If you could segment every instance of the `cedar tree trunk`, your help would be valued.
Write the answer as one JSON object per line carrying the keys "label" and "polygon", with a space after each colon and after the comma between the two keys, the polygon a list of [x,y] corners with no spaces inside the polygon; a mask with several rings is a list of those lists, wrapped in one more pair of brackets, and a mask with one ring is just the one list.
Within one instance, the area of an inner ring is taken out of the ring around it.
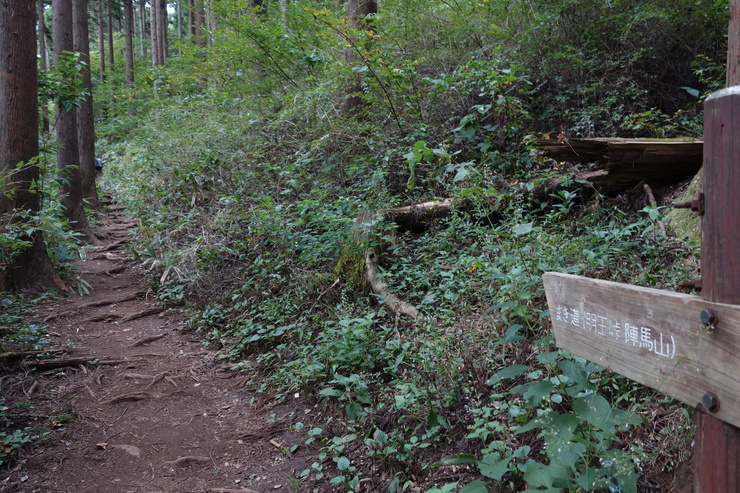
{"label": "cedar tree trunk", "polygon": [[[39,168],[36,161],[39,155],[38,138],[38,79],[36,49],[36,5],[34,1],[0,0],[0,176],[4,177],[0,182],[0,233],[6,232],[9,223],[24,220],[13,213],[15,209],[33,213],[40,211],[40,200],[38,190],[33,190],[39,179]],[[0,264],[0,289],[30,289],[56,287],[65,288],[56,274],[46,251],[42,231],[34,231],[27,238],[20,238],[30,243],[30,247],[11,259],[2,258]]]}

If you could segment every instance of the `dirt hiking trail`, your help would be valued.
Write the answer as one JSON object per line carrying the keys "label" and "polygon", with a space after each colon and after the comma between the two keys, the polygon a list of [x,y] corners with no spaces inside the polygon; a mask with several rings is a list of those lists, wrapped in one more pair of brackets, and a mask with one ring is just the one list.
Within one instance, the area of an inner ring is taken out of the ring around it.
{"label": "dirt hiking trail", "polygon": [[127,262],[124,246],[133,224],[116,205],[108,205],[107,217],[97,230],[106,245],[87,250],[86,259],[77,264],[83,280],[90,284],[90,294],[45,303],[36,310],[32,322],[45,325],[57,357],[41,361],[34,370],[10,377],[3,384],[3,395],[8,406],[31,405],[29,412],[46,419],[53,431],[41,447],[22,453],[18,462],[0,478],[0,492],[39,493],[85,493],[288,492],[313,491],[315,486],[294,478],[312,462],[313,452],[301,446],[294,456],[286,452],[291,445],[302,444],[305,437],[289,434],[284,423],[274,425],[270,416],[298,416],[310,422],[311,410],[297,399],[272,409],[263,404],[269,400],[244,388],[244,375],[233,372],[229,362],[219,359],[214,349],[204,348],[195,333],[178,331],[183,316],[158,304],[141,276]]}

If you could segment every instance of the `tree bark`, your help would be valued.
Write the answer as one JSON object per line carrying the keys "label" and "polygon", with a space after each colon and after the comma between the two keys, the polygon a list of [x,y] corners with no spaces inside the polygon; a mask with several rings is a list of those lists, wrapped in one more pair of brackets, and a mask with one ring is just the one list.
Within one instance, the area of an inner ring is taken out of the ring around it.
{"label": "tree bark", "polygon": [[[94,236],[85,216],[83,204],[83,193],[78,138],[77,113],[74,109],[67,111],[60,107],[57,110],[57,118],[56,131],[58,145],[57,154],[57,165],[61,183],[60,190],[65,211],[65,216],[70,222],[72,228],[86,235],[90,242],[99,243],[98,239]],[[55,61],[56,68],[60,67],[63,58],[67,52],[72,52],[74,48],[73,37],[73,0],[53,0],[53,38]]]}
{"label": "tree bark", "polygon": [[[48,69],[47,57],[48,53],[46,41],[46,28],[44,15],[45,9],[45,5],[44,0],[38,0],[37,3],[38,48],[39,54],[39,70],[45,73]],[[45,100],[40,102],[41,124],[41,131],[44,136],[48,135],[50,131],[49,111],[47,101]]]}
{"label": "tree bark", "polygon": [[159,15],[159,9],[156,8],[157,0],[152,0],[150,11],[150,16],[149,23],[150,21],[151,44],[151,56],[152,66],[155,67],[159,66],[159,45],[158,47],[159,40],[159,36],[158,32],[159,26],[157,19]]}
{"label": "tree bark", "polygon": [[113,27],[112,0],[107,0],[107,27],[109,60],[110,70],[113,71],[115,70],[115,61],[113,35]]}
{"label": "tree bark", "polygon": [[205,46],[206,42],[204,30],[205,23],[204,0],[194,0],[193,5],[193,20],[191,33],[194,43],[199,46]]}
{"label": "tree bark", "polygon": [[103,6],[104,0],[97,0],[98,26],[99,57],[100,73],[99,79],[103,84],[106,80],[105,71],[105,19],[103,13]]}
{"label": "tree bark", "polygon": [[[377,0],[348,0],[348,23],[350,31],[349,37],[350,45],[345,52],[346,63],[351,66],[357,62],[358,58],[357,50],[361,43],[360,39],[351,32],[373,28],[367,24],[368,17],[377,13]],[[344,108],[345,113],[351,114],[356,113],[359,108],[363,105],[363,101],[359,94],[362,90],[362,81],[361,76],[357,75],[355,80],[347,89],[347,97]]]}
{"label": "tree bark", "polygon": [[146,0],[140,0],[139,8],[140,22],[140,35],[141,55],[144,60],[147,56],[147,47],[146,43],[147,37],[147,29]]}
{"label": "tree bark", "polygon": [[281,20],[283,28],[287,28],[287,0],[279,0],[279,7],[281,14]]}
{"label": "tree bark", "polygon": [[169,21],[167,9],[167,0],[158,0],[159,9],[160,9],[158,20],[159,24],[159,28],[158,30],[160,38],[159,45],[160,49],[160,53],[159,57],[160,65],[164,65],[166,60],[169,56],[168,43],[168,31]]}
{"label": "tree bark", "polygon": [[[33,213],[40,211],[39,191],[34,189],[40,174],[36,160],[39,154],[38,139],[38,86],[35,2],[18,2],[11,0],[0,0],[0,84],[0,172],[5,179],[0,182],[0,232],[5,232],[9,223],[24,220],[13,213],[16,209]],[[57,287],[64,288],[63,284],[56,274],[46,251],[42,231],[36,231],[22,239],[29,242],[30,246],[4,265],[0,264],[0,289],[28,289]]]}
{"label": "tree bark", "polygon": [[126,83],[129,90],[133,90],[134,86],[134,58],[133,35],[133,7],[132,0],[124,0],[124,16],[125,22],[124,26],[125,40],[126,70]]}
{"label": "tree bark", "polygon": [[183,25],[182,4],[182,0],[177,0],[176,8],[177,12],[178,40],[182,41],[184,34]]}
{"label": "tree bark", "polygon": [[81,61],[85,62],[81,70],[83,90],[88,93],[80,100],[80,104],[77,110],[80,175],[82,184],[82,194],[92,208],[99,211],[104,210],[98,198],[96,183],[96,173],[94,165],[95,153],[95,137],[93,107],[92,84],[90,67],[89,46],[88,0],[73,0],[73,49],[81,54]]}
{"label": "tree bark", "polygon": [[726,87],[740,85],[740,0],[730,0],[730,20],[728,34],[728,49],[727,62]]}

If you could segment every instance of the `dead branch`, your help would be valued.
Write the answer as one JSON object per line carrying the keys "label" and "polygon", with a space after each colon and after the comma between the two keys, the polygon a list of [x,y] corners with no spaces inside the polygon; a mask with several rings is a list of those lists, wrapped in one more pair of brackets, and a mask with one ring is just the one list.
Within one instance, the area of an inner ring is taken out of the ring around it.
{"label": "dead branch", "polygon": [[377,269],[377,265],[374,259],[374,255],[371,251],[367,251],[365,255],[366,279],[370,285],[372,290],[378,297],[380,301],[392,314],[397,316],[404,315],[415,320],[419,314],[417,309],[401,300],[394,294],[389,292],[387,284],[378,278]]}
{"label": "dead branch", "polygon": [[[643,183],[643,188],[646,193],[650,204],[652,208],[657,208],[657,203],[651,188],[647,183]],[[663,236],[666,236],[666,227],[664,221],[657,221],[656,223]]]}

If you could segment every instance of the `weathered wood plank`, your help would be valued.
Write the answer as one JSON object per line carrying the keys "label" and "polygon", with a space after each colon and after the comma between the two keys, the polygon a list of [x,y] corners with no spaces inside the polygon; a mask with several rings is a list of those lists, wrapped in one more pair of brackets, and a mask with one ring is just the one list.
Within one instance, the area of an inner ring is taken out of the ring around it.
{"label": "weathered wood plank", "polygon": [[[740,87],[733,86],[711,94],[705,101],[704,108],[704,188],[705,204],[702,222],[702,297],[713,302],[739,304],[740,300],[740,237],[737,230],[740,207],[740,175],[739,171],[740,161]],[[694,487],[696,493],[740,493],[740,478],[737,472],[740,467],[740,431],[738,427],[720,421],[700,406],[695,415],[696,425]],[[740,19],[740,1],[733,0],[731,13],[737,23]],[[740,333],[740,326],[731,326],[728,330]],[[734,367],[736,372],[740,372],[736,359]]]}
{"label": "weathered wood plank", "polygon": [[[740,336],[735,328],[740,327],[740,306],[710,302],[696,296],[622,284],[559,273],[545,273],[543,278],[557,345],[565,350],[594,362],[635,381],[660,391],[691,406],[696,406],[709,391],[717,395],[720,404],[714,416],[736,426],[740,425],[740,373],[738,367]],[[710,331],[701,323],[700,314],[705,309],[712,309],[719,319],[715,329]]]}
{"label": "weathered wood plank", "polygon": [[669,140],[595,138],[591,139],[572,139],[560,141],[556,139],[542,139],[534,142],[534,146],[541,149],[544,156],[560,161],[597,163],[597,168],[605,170],[604,174],[588,179],[592,184],[604,193],[618,193],[643,181],[651,184],[676,182],[696,174],[702,166],[703,144],[702,140]]}

